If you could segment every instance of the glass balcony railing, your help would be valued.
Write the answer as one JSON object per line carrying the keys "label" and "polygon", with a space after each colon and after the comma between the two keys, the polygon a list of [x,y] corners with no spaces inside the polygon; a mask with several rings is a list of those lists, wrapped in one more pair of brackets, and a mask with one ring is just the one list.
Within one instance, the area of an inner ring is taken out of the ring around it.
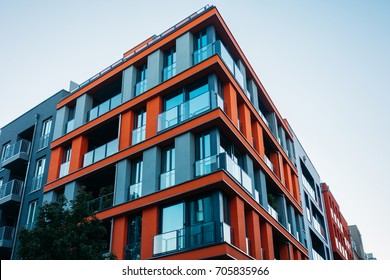
{"label": "glass balcony railing", "polygon": [[313,226],[320,235],[325,238],[325,231],[321,224],[319,223],[315,217],[313,217]]}
{"label": "glass balcony railing", "polygon": [[87,202],[87,207],[89,211],[94,212],[99,212],[107,209],[112,207],[113,205],[113,192],[91,200]]}
{"label": "glass balcony railing", "polygon": [[84,157],[83,167],[90,165],[94,163],[110,156],[118,152],[118,139],[114,139],[106,144],[99,147],[85,154]]}
{"label": "glass balcony railing", "polygon": [[138,128],[137,128],[132,131],[132,145],[134,145],[141,142],[145,140],[146,130],[146,125],[143,126]]}
{"label": "glass balcony railing", "polygon": [[210,91],[206,91],[198,96],[168,110],[162,113],[158,117],[158,132],[168,128],[179,124],[200,114],[212,109],[212,98],[217,98],[216,102],[217,106],[223,110],[223,102],[217,93]]}
{"label": "glass balcony railing", "polygon": [[267,126],[268,128],[269,126],[269,125],[268,121],[264,115],[261,110],[257,110],[257,111],[264,122]]}
{"label": "glass balcony railing", "polygon": [[65,132],[66,134],[74,130],[74,126],[75,120],[73,119],[71,120],[69,120],[66,125]]}
{"label": "glass balcony railing", "polygon": [[233,160],[227,153],[221,153],[221,154],[208,157],[204,159],[195,162],[195,176],[202,176],[216,171],[222,169],[226,170],[232,177],[236,179],[243,188],[252,195],[253,195],[252,185],[252,181],[249,175],[235,162]]}
{"label": "glass balcony railing", "polygon": [[302,183],[304,187],[309,193],[315,201],[317,201],[316,198],[314,189],[312,187],[308,181],[305,176],[302,175]]}
{"label": "glass balcony railing", "polygon": [[176,75],[176,63],[173,63],[173,64],[166,66],[163,70],[163,81],[165,81]]}
{"label": "glass balcony railing", "polygon": [[265,155],[264,154],[264,159],[266,164],[271,170],[272,171],[274,172],[274,167],[270,159]]}
{"label": "glass balcony railing", "polygon": [[8,226],[4,226],[0,228],[0,242],[1,246],[0,247],[4,247],[11,248],[13,244],[13,241],[15,232],[15,228]]}
{"label": "glass balcony railing", "polygon": [[211,222],[207,223],[186,227],[154,236],[153,245],[153,254],[156,255],[175,252],[176,251],[186,250],[205,246],[209,246],[213,244],[219,244],[224,242],[231,243],[231,230],[230,226],[222,222]]}
{"label": "glass balcony railing", "polygon": [[140,182],[132,185],[130,185],[129,190],[129,201],[136,199],[142,196],[142,182]]}
{"label": "glass balcony railing", "polygon": [[19,201],[20,201],[22,193],[24,181],[14,179],[0,186],[0,203],[7,198],[13,196]]}
{"label": "glass balcony railing", "polygon": [[147,79],[145,79],[141,81],[137,83],[136,82],[135,89],[135,96],[137,96],[143,93],[147,90]]}
{"label": "glass balcony railing", "polygon": [[5,162],[10,162],[17,158],[22,157],[27,160],[30,152],[31,142],[27,140],[23,139],[7,147],[4,152],[3,161],[3,166]]}
{"label": "glass balcony railing", "polygon": [[218,54],[224,62],[239,84],[244,90],[245,88],[244,79],[243,75],[239,69],[239,68],[230,54],[227,50],[223,43],[219,40],[202,48],[194,51],[193,56],[193,61],[195,65],[199,63],[216,54]]}
{"label": "glass balcony railing", "polygon": [[32,181],[31,189],[31,193],[32,192],[36,191],[42,188],[43,182],[43,174],[42,174],[35,176]]}
{"label": "glass balcony railing", "polygon": [[316,250],[312,249],[313,260],[324,260],[324,259]]}
{"label": "glass balcony railing", "polygon": [[68,161],[63,163],[62,163],[60,167],[60,171],[59,176],[60,178],[69,174],[69,171],[70,161]]}
{"label": "glass balcony railing", "polygon": [[165,189],[171,187],[175,185],[175,170],[171,170],[171,171],[166,172],[160,175],[160,189]]}
{"label": "glass balcony railing", "polygon": [[274,208],[269,205],[268,206],[268,211],[270,214],[275,220],[279,221],[278,213]]}
{"label": "glass balcony railing", "polygon": [[39,150],[44,148],[48,146],[49,144],[49,138],[50,134],[48,134],[41,136],[39,139],[38,148]]}
{"label": "glass balcony railing", "polygon": [[116,95],[110,99],[91,109],[87,114],[87,122],[88,122],[102,115],[119,106],[122,104],[122,95],[121,93]]}

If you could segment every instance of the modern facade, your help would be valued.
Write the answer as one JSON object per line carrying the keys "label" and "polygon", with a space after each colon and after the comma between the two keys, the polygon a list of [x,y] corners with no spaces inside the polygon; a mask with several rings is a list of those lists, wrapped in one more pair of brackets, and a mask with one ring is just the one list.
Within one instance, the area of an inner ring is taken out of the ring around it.
{"label": "modern facade", "polygon": [[52,139],[56,110],[56,105],[67,92],[61,91],[54,95],[1,129],[0,140],[1,155],[0,166],[0,259],[9,259],[14,252],[16,247],[15,237],[17,233],[17,229],[21,227],[32,228],[34,225],[34,220],[38,212],[39,207],[42,203],[42,192],[47,178],[50,154],[50,143]]}
{"label": "modern facade", "polygon": [[359,228],[358,229],[357,225],[350,225],[348,227],[351,239],[352,246],[353,250],[353,256],[355,260],[364,260],[366,259],[366,255],[364,249],[363,242]]}
{"label": "modern facade", "polygon": [[153,36],[124,54],[122,59],[73,89],[70,95],[58,103],[47,184],[44,188],[44,201],[55,201],[59,193],[72,200],[81,188],[93,193],[94,199],[88,203],[108,228],[110,245],[107,249],[121,259],[309,259],[309,253],[304,244],[305,239],[302,207],[295,158],[294,137],[272,101],[216,8],[207,5],[158,36]]}
{"label": "modern facade", "polygon": [[328,260],[333,259],[330,242],[330,237],[327,223],[325,207],[321,187],[321,181],[319,175],[296,135],[294,133],[294,142],[297,160],[296,161],[299,178],[299,182],[301,194],[304,217],[304,243],[308,250],[310,259],[317,260]]}
{"label": "modern facade", "polygon": [[348,229],[348,225],[344,217],[341,212],[340,207],[333,195],[329,187],[326,183],[322,183],[321,187],[324,199],[327,219],[330,236],[331,243],[333,254],[333,259],[338,260],[354,260],[352,249],[351,237]]}

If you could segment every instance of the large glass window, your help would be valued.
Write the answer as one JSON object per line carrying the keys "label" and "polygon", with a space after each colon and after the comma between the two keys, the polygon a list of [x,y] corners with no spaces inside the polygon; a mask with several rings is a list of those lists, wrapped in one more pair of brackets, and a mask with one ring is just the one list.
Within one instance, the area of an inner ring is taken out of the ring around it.
{"label": "large glass window", "polygon": [[128,228],[127,243],[127,244],[125,252],[125,259],[128,260],[139,260],[140,258],[141,240],[142,220],[142,216],[140,215],[134,215],[129,218]]}
{"label": "large glass window", "polygon": [[135,95],[137,96],[142,93],[146,91],[147,83],[147,65],[146,63],[137,68],[137,72],[135,90]]}
{"label": "large glass window", "polygon": [[40,158],[42,159],[37,160],[34,176],[32,184],[31,191],[35,191],[41,189],[43,182],[43,176],[45,168],[45,158]]}
{"label": "large glass window", "polygon": [[162,150],[162,162],[161,169],[160,184],[160,188],[163,189],[170,187],[174,185],[175,185],[175,150],[174,146],[168,146]]}
{"label": "large glass window", "polygon": [[51,130],[52,123],[52,119],[51,118],[43,122],[42,127],[41,135],[39,143],[39,149],[42,149],[48,146],[49,141],[49,137]]}
{"label": "large glass window", "polygon": [[69,171],[70,160],[71,154],[72,151],[71,146],[66,146],[63,151],[62,159],[62,163],[60,167],[60,173],[59,177],[64,177],[62,176],[68,175]]}
{"label": "large glass window", "polygon": [[195,34],[194,35],[195,50],[199,50],[206,46],[207,46],[207,36],[206,29],[200,31]]}
{"label": "large glass window", "polygon": [[164,55],[164,60],[163,79],[164,81],[170,78],[175,75],[176,75],[176,49],[177,48],[173,47],[172,48],[165,52]]}
{"label": "large glass window", "polygon": [[29,204],[27,220],[26,224],[26,228],[29,230],[33,229],[34,227],[38,212],[38,200],[35,200],[29,203]]}
{"label": "large glass window", "polygon": [[132,144],[134,145],[145,140],[146,126],[146,111],[144,107],[143,109],[142,109],[135,113],[135,118],[134,129],[132,135]]}
{"label": "large glass window", "polygon": [[143,167],[143,162],[142,158],[134,159],[131,163],[131,170],[130,183],[129,196],[129,200],[132,200],[138,198],[142,196],[142,187]]}

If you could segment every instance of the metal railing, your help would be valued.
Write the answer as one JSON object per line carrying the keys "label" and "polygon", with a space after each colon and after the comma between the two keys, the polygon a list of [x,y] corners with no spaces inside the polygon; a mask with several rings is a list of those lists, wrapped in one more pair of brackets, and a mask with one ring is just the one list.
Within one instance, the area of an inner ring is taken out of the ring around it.
{"label": "metal railing", "polygon": [[6,160],[11,160],[15,157],[20,156],[18,155],[24,154],[27,156],[29,155],[31,144],[31,142],[27,140],[23,139],[11,145],[6,148],[4,153],[3,162],[8,161]]}
{"label": "metal railing", "polygon": [[83,167],[90,165],[105,158],[114,154],[118,152],[118,139],[115,139],[111,141],[89,152],[84,155]]}
{"label": "metal railing", "polygon": [[11,195],[14,195],[21,196],[24,182],[20,180],[14,179],[0,186],[0,200],[7,197]]}
{"label": "metal railing", "polygon": [[153,37],[153,39],[139,47],[135,50],[124,57],[115,62],[101,71],[79,85],[69,92],[72,94],[89,84],[97,79],[101,77],[130,59],[151,45],[164,38],[186,23],[214,6],[207,5],[200,9],[165,31],[159,35]]}
{"label": "metal railing", "polygon": [[91,200],[87,202],[87,206],[88,210],[96,213],[112,207],[113,205],[113,192]]}
{"label": "metal railing", "polygon": [[119,93],[108,100],[93,108],[87,113],[87,122],[88,122],[104,114],[121,105],[122,103],[122,93]]}
{"label": "metal railing", "polygon": [[231,230],[230,226],[222,222],[209,222],[207,223],[201,224],[188,227],[184,227],[180,229],[164,233],[154,236],[153,245],[153,254],[155,255],[190,249],[192,248],[206,246],[212,244],[216,244],[224,242],[231,243]]}

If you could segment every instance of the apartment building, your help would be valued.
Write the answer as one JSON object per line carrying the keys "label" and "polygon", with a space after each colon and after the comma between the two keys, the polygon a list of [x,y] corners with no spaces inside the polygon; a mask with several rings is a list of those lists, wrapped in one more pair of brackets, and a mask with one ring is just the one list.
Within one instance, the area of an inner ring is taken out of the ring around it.
{"label": "apartment building", "polygon": [[304,244],[308,249],[310,259],[317,260],[328,260],[333,259],[331,251],[328,226],[326,216],[324,201],[321,188],[321,180],[319,175],[306,152],[294,133],[294,142],[297,160],[296,161],[298,172],[304,218]]}
{"label": "apartment building", "polygon": [[55,201],[60,193],[72,201],[81,188],[92,193],[94,199],[88,203],[108,229],[109,251],[116,254],[119,259],[308,259],[310,255],[304,243],[306,238],[295,153],[294,137],[246,58],[217,9],[212,6],[206,6],[157,36],[153,36],[124,54],[122,58],[75,88],[57,106],[49,171],[43,197],[43,201]]}
{"label": "apartment building", "polygon": [[353,252],[353,258],[356,260],[365,260],[366,258],[366,254],[364,250],[363,242],[359,228],[358,229],[357,225],[349,225],[348,228],[350,234]]}
{"label": "apartment building", "polygon": [[354,258],[352,248],[351,237],[348,228],[348,224],[341,212],[340,207],[333,195],[329,187],[326,183],[322,183],[321,187],[324,199],[327,219],[333,255],[333,259],[338,260],[353,260]]}
{"label": "apartment building", "polygon": [[21,227],[29,228],[33,228],[35,219],[39,208],[42,203],[42,191],[47,179],[50,154],[50,149],[49,145],[52,139],[54,122],[56,113],[56,105],[62,97],[66,95],[67,91],[60,91],[7,125],[1,128],[0,141],[1,154],[0,163],[0,259],[10,259],[13,252],[15,254],[17,229]]}

